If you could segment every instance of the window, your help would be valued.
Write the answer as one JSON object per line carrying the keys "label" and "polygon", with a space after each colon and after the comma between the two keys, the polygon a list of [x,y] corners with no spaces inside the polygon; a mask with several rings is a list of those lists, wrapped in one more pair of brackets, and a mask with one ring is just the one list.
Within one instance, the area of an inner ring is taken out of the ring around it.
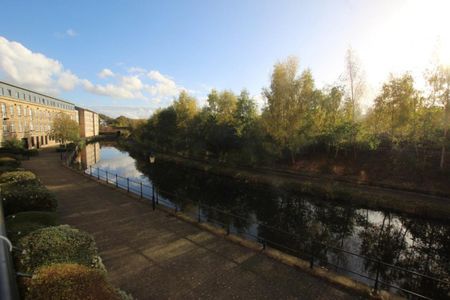
{"label": "window", "polygon": [[22,108],[19,104],[17,107],[17,114],[20,118],[22,112]]}
{"label": "window", "polygon": [[18,124],[18,132],[22,132],[22,123],[19,119]]}
{"label": "window", "polygon": [[33,102],[36,102],[36,96],[33,96]]}
{"label": "window", "polygon": [[31,101],[31,95],[29,93],[28,97],[28,101]]}
{"label": "window", "polygon": [[9,88],[8,90],[8,94],[11,98],[12,96],[12,92]]}
{"label": "window", "polygon": [[14,106],[12,105],[10,105],[10,116],[11,118],[14,114]]}
{"label": "window", "polygon": [[2,118],[6,118],[7,116],[6,109],[6,105],[3,103],[1,103]]}
{"label": "window", "polygon": [[30,131],[33,131],[34,129],[33,124],[34,123],[30,121],[29,125]]}
{"label": "window", "polygon": [[2,95],[4,95],[4,89],[2,87],[1,90]]}
{"label": "window", "polygon": [[16,92],[16,98],[19,99],[20,99],[20,93],[18,92]]}
{"label": "window", "polygon": [[11,132],[15,132],[15,128],[14,123],[12,123],[10,124]]}
{"label": "window", "polygon": [[29,114],[31,121],[33,117],[33,111],[30,107],[29,110]]}
{"label": "window", "polygon": [[5,120],[3,120],[3,132],[8,132],[8,128],[7,124]]}
{"label": "window", "polygon": [[23,99],[26,100],[26,95],[27,94],[23,93]]}

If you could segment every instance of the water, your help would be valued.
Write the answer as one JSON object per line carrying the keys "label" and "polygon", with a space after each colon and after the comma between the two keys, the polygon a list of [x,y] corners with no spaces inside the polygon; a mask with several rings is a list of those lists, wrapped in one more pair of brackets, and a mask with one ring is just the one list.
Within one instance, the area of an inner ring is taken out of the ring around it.
{"label": "water", "polygon": [[[108,172],[111,181],[116,180],[112,174],[119,174],[118,185],[126,189],[126,177],[130,179],[130,189],[139,194],[141,188],[139,182],[143,182],[143,195],[150,200],[152,183],[159,194],[158,200],[167,205],[195,215],[201,201],[201,217],[220,226],[229,227],[231,232],[257,241],[266,240],[268,245],[308,260],[311,258],[307,253],[314,253],[315,259],[314,263],[341,273],[373,286],[374,281],[363,276],[375,278],[378,266],[376,262],[362,258],[358,256],[377,258],[387,263],[449,281],[450,275],[450,224],[443,222],[397,214],[387,211],[378,211],[317,199],[294,192],[261,185],[251,184],[186,168],[179,165],[158,160],[152,166],[146,161],[137,161],[125,151],[121,151],[113,145],[101,146],[97,143],[89,145],[81,152],[80,161],[89,173],[88,165],[94,168],[94,174],[100,175],[105,180],[106,172],[95,173],[96,167]],[[438,299],[448,298],[449,286],[445,284],[440,284],[382,265],[379,269],[380,280]],[[348,270],[361,274],[357,276]],[[346,250],[358,255],[349,254]],[[323,245],[331,246],[326,249]],[[387,285],[381,287],[388,289]]]}

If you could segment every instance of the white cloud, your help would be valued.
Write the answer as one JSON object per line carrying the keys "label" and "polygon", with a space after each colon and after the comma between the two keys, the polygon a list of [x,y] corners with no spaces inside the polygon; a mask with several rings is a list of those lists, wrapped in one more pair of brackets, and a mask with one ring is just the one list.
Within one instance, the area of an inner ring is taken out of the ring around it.
{"label": "white cloud", "polygon": [[113,77],[115,76],[114,72],[113,72],[109,69],[108,68],[104,68],[101,72],[98,73],[98,76],[101,78]]}
{"label": "white cloud", "polygon": [[180,91],[184,89],[184,88],[177,86],[175,82],[167,76],[163,75],[158,71],[152,70],[146,75],[151,79],[157,83],[147,86],[146,89],[151,95],[159,95],[163,97],[167,97],[174,96],[178,95]]}
{"label": "white cloud", "polygon": [[70,37],[74,37],[78,35],[78,34],[75,30],[71,29],[67,29],[65,33],[66,33],[66,35]]}
{"label": "white cloud", "polygon": [[69,28],[63,32],[59,32],[55,33],[55,36],[58,38],[72,38],[78,36],[78,33],[73,29]]}
{"label": "white cloud", "polygon": [[62,90],[67,91],[72,90],[79,87],[90,93],[110,97],[117,99],[140,99],[155,103],[172,100],[172,97],[177,95],[184,88],[177,85],[173,79],[155,70],[148,72],[145,69],[137,67],[130,68],[127,75],[117,74],[106,68],[97,74],[100,78],[114,78],[114,82],[103,84],[97,84],[85,78],[80,78],[69,70],[64,68],[61,62],[55,59],[49,58],[42,54],[33,52],[18,42],[10,41],[5,38],[0,36],[0,77],[10,82],[39,91],[56,95]]}
{"label": "white cloud", "polygon": [[70,72],[70,70],[66,70],[59,61],[49,58],[42,54],[33,52],[28,49],[18,42],[10,41],[5,38],[0,36],[0,72],[7,80],[17,84],[26,86],[33,89],[43,92],[55,94],[61,89],[72,89],[78,80],[78,77]]}

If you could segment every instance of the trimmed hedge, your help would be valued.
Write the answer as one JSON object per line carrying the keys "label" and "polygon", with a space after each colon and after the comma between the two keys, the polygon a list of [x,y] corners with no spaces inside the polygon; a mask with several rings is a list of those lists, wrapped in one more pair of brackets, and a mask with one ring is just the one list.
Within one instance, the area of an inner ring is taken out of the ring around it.
{"label": "trimmed hedge", "polygon": [[31,279],[27,282],[26,286],[25,299],[40,300],[56,299],[75,300],[82,299],[91,300],[118,300],[123,299],[121,294],[106,280],[105,273],[98,270],[89,268],[85,266],[76,264],[56,264],[43,267],[37,270]]}
{"label": "trimmed hedge", "polygon": [[15,215],[8,216],[5,221],[6,223],[6,228],[9,239],[11,240],[13,244],[17,244],[18,240],[29,233],[42,228],[58,225],[58,219],[56,213],[51,212],[35,211],[30,211],[28,212],[22,212]]}
{"label": "trimmed hedge", "polygon": [[9,157],[0,157],[0,166],[16,167],[14,168],[16,168],[20,166],[20,161],[16,160],[15,158]]}
{"label": "trimmed hedge", "polygon": [[10,183],[2,185],[2,198],[6,216],[9,215],[24,211],[55,211],[57,206],[57,202],[53,194],[45,187],[41,185],[36,181],[31,181],[25,184]]}
{"label": "trimmed hedge", "polygon": [[18,171],[22,171],[25,169],[15,167],[7,166],[0,166],[0,174],[2,174],[6,172]]}
{"label": "trimmed hedge", "polygon": [[84,232],[66,225],[61,225],[37,230],[30,233],[19,240],[18,247],[23,250],[16,257],[16,269],[21,272],[32,273],[38,268],[42,266],[58,263],[76,263],[101,270],[105,270],[100,258],[97,253],[97,249],[93,238],[88,234]]}
{"label": "trimmed hedge", "polygon": [[28,181],[37,180],[35,174],[29,171],[9,171],[11,172],[6,172],[0,175],[0,183],[20,183]]}

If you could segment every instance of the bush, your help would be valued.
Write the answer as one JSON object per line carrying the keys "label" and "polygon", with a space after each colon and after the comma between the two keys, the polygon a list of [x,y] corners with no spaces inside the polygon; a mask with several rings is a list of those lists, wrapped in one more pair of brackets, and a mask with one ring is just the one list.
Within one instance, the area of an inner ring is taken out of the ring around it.
{"label": "bush", "polygon": [[10,157],[0,157],[0,166],[14,167],[16,168],[20,166],[20,161],[19,161],[14,158]]}
{"label": "bush", "polygon": [[42,266],[58,263],[76,263],[97,269],[104,270],[104,267],[99,256],[97,254],[97,250],[93,238],[88,234],[79,230],[66,225],[51,227],[40,229],[30,233],[19,240],[18,248],[22,249],[21,253],[16,255],[16,268],[21,272],[32,273],[38,268]]}
{"label": "bush", "polygon": [[9,183],[2,186],[2,198],[6,215],[9,215],[24,211],[55,211],[57,206],[56,200],[53,194],[45,187],[35,182],[30,182],[26,184]]}
{"label": "bush", "polygon": [[121,295],[106,279],[105,273],[79,264],[55,264],[50,266],[46,266],[38,269],[32,277],[26,284],[25,299],[42,300],[52,299],[79,300],[77,299],[121,300]]}
{"label": "bush", "polygon": [[13,171],[9,172],[6,172],[0,175],[0,183],[24,183],[24,182],[36,180],[36,178],[35,174],[29,171]]}
{"label": "bush", "polygon": [[18,171],[22,171],[25,169],[15,167],[7,166],[0,166],[0,174],[2,174],[6,172]]}
{"label": "bush", "polygon": [[50,226],[56,226],[58,223],[58,219],[56,213],[51,212],[33,211],[23,212],[10,216],[6,218],[6,228],[9,239],[15,244],[17,243],[19,239],[27,234],[36,230]]}
{"label": "bush", "polygon": [[14,137],[9,139],[8,139],[3,142],[2,147],[9,150],[11,153],[20,154],[21,154],[24,149],[24,142]]}

